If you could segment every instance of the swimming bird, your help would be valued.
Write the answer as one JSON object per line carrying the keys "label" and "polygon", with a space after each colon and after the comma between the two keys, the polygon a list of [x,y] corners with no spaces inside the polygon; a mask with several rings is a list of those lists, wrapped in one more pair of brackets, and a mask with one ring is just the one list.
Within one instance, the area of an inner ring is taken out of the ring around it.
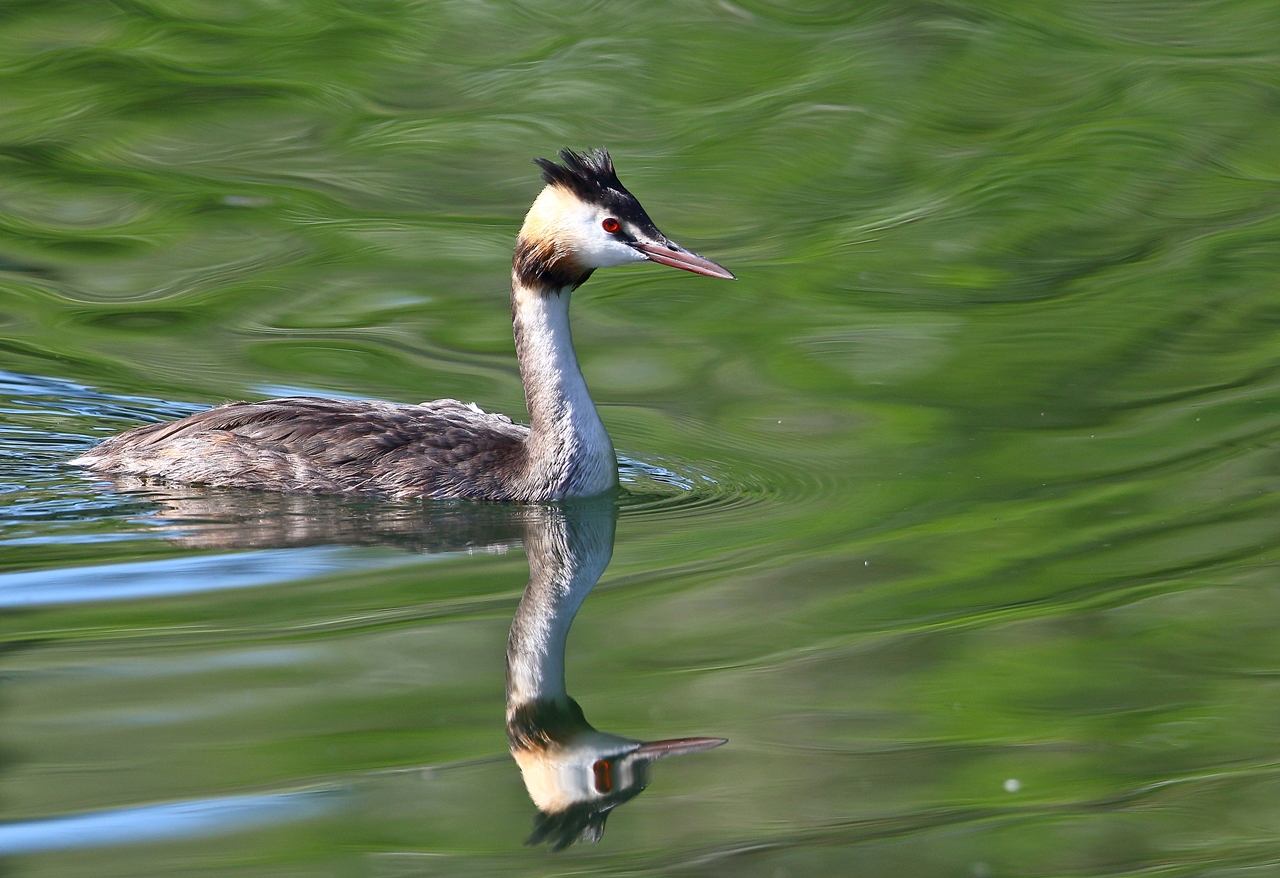
{"label": "swimming bird", "polygon": [[597,730],[586,719],[580,706],[565,690],[565,645],[575,615],[609,563],[612,554],[617,511],[612,497],[603,497],[550,506],[516,507],[527,509],[529,518],[524,541],[531,577],[513,620],[508,641],[506,709],[508,742],[528,791],[538,810],[529,844],[545,842],[555,851],[579,841],[598,842],[613,809],[635,797],[648,786],[650,763],[660,758],[701,752],[727,743],[723,737],[690,737],[646,742]]}
{"label": "swimming bird", "polygon": [[617,485],[617,465],[613,446],[591,398],[573,348],[568,313],[571,293],[597,270],[645,260],[711,277],[733,279],[727,269],[672,242],[656,227],[636,198],[620,183],[607,149],[578,152],[560,150],[560,162],[536,158],[545,186],[526,215],[513,255],[511,289],[515,343],[530,421],[528,427],[451,398],[414,405],[306,397],[230,403],[177,421],[145,425],[106,440],[71,462],[92,471],[184,483],[290,492],[370,494],[398,498],[455,498],[531,502],[597,495]]}

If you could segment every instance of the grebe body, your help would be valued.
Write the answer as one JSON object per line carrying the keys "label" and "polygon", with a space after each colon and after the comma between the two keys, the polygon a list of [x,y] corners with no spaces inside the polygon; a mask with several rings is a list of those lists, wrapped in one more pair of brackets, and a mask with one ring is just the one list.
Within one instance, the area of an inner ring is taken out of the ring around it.
{"label": "grebe body", "polygon": [[528,427],[450,398],[414,405],[304,397],[230,403],[178,421],[146,425],[108,439],[71,462],[92,471],[184,483],[278,491],[367,494],[400,498],[458,498],[530,502],[597,495],[617,485],[617,465],[612,443],[592,401],[572,346],[568,311],[571,293],[596,270],[646,260],[712,277],[733,278],[728,270],[671,242],[655,226],[634,196],[620,184],[607,150],[583,153],[561,150],[561,163],[538,159],[546,185],[526,215],[514,252],[511,284],[514,337],[530,420]]}

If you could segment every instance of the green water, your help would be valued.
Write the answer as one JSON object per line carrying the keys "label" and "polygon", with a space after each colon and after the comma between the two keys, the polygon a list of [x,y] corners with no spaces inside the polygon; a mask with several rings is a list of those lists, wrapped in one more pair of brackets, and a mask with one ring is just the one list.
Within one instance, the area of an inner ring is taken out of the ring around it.
{"label": "green water", "polygon": [[[623,3],[14,1],[0,6],[0,370],[0,852],[11,875],[561,875],[886,876],[1280,875],[1280,453],[1280,18],[1270,2]],[[612,814],[602,842],[555,853],[525,845],[535,811],[504,739],[504,648],[528,570],[519,540],[481,538],[517,511],[177,490],[121,494],[64,466],[99,436],[224,401],[302,391],[413,401],[449,396],[522,415],[507,305],[510,245],[539,183],[530,159],[565,147],[609,146],[621,176],[667,235],[735,271],[735,284],[644,265],[598,273],[574,298],[574,332],[585,373],[625,465],[612,563],[578,615],[567,649],[568,688],[597,728],[639,739],[715,734],[727,746],[655,764],[650,789]]]}

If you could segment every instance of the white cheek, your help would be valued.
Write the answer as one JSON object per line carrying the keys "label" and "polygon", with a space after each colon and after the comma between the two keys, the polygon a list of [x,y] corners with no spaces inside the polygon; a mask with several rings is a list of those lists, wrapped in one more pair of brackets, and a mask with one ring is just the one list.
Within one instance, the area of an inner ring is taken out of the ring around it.
{"label": "white cheek", "polygon": [[639,261],[643,261],[647,258],[630,246],[611,238],[590,242],[590,246],[582,254],[585,263],[593,267],[600,268],[608,268]]}
{"label": "white cheek", "polygon": [[643,261],[647,258],[630,246],[618,240],[604,231],[600,224],[603,218],[592,212],[584,213],[574,219],[574,249],[579,260],[585,265],[595,268],[608,268],[639,261]]}

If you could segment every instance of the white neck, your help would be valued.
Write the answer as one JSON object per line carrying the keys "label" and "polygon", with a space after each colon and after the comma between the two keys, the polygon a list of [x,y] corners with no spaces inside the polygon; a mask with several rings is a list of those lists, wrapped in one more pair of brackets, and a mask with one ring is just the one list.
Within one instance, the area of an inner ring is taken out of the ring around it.
{"label": "white neck", "polygon": [[527,476],[533,500],[596,495],[617,485],[616,457],[613,446],[590,396],[573,348],[568,313],[571,289],[553,292],[530,289],[513,280],[513,321],[518,359],[531,421],[531,433],[528,440],[529,468]]}
{"label": "white neck", "polygon": [[581,510],[539,506],[530,511],[536,516],[528,528],[525,543],[530,569],[530,581],[515,614],[510,633],[507,658],[507,703],[509,712],[524,703],[549,700],[564,703],[568,698],[565,686],[565,645],[570,627],[579,608],[606,568],[612,555],[616,514],[610,497]]}

